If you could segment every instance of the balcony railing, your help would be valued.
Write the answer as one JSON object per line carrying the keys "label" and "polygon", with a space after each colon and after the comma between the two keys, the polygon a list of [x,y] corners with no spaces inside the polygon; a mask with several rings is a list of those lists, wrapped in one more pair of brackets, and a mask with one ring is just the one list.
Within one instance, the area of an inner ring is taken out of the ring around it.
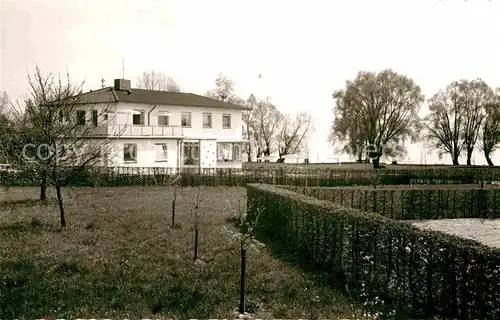
{"label": "balcony railing", "polygon": [[183,136],[183,130],[182,126],[149,126],[127,125],[101,125],[93,128],[89,133],[89,135],[96,136],[125,136],[129,137],[142,136]]}

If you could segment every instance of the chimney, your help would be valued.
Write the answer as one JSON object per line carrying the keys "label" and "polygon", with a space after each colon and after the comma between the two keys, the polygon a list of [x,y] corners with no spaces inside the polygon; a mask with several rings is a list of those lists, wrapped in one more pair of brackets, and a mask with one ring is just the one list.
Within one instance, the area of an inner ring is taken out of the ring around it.
{"label": "chimney", "polygon": [[114,88],[115,90],[126,91],[130,91],[131,89],[131,82],[130,80],[122,79],[115,79],[114,82]]}

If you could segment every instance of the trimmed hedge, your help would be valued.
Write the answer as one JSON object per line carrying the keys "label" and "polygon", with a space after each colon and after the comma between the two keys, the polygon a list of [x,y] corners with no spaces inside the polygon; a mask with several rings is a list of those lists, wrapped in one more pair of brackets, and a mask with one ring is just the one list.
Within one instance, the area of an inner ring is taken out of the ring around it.
{"label": "trimmed hedge", "polygon": [[500,218],[500,188],[494,187],[481,188],[477,187],[450,188],[445,186],[429,188],[424,186],[418,187],[397,188],[383,187],[374,189],[361,187],[355,188],[344,188],[340,187],[330,188],[283,186],[282,187],[305,195],[362,210],[377,213],[390,218],[404,220],[420,220],[466,218]]}
{"label": "trimmed hedge", "polygon": [[500,319],[500,250],[484,246],[474,241],[435,231],[419,229],[406,222],[387,218],[373,213],[365,213],[270,185],[250,184],[247,188],[249,207],[249,218],[254,219],[258,210],[263,210],[256,221],[256,231],[258,235],[293,256],[299,261],[314,265],[320,271],[329,274],[340,288],[348,287],[350,292],[357,296],[364,294],[373,300],[380,299],[391,309],[396,309],[396,318],[430,318],[434,316],[465,319]]}

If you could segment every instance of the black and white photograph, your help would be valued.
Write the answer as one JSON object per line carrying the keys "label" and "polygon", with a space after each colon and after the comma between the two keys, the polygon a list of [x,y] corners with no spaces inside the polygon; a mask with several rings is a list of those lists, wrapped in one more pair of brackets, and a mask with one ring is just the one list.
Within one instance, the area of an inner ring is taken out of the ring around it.
{"label": "black and white photograph", "polygon": [[290,0],[0,0],[0,320],[166,319],[350,319],[354,320],[413,319],[500,319],[500,0]]}

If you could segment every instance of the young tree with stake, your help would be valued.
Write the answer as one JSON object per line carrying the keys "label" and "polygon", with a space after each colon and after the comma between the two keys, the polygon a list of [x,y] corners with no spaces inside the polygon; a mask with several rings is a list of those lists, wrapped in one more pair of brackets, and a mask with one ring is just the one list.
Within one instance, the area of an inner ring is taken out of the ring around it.
{"label": "young tree with stake", "polygon": [[[192,209],[194,228],[195,232],[194,243],[194,261],[198,260],[198,256],[199,234],[200,210],[200,205],[202,201],[201,192],[201,187],[199,183],[195,186],[196,191],[196,195],[193,200],[193,205]],[[189,187],[185,190],[190,192],[193,188]]]}
{"label": "young tree with stake", "polygon": [[[246,267],[247,249],[252,248],[256,250],[264,245],[255,239],[255,227],[258,221],[260,215],[263,211],[263,208],[257,208],[255,215],[250,218],[247,213],[247,205],[240,199],[233,198],[227,201],[230,212],[237,217],[237,221],[236,225],[238,232],[236,232],[224,226],[223,228],[223,232],[229,234],[230,238],[230,242],[238,242],[240,250],[240,298],[240,303],[238,311],[241,315],[245,313],[245,299],[246,277]],[[250,202],[249,207],[255,206]]]}

